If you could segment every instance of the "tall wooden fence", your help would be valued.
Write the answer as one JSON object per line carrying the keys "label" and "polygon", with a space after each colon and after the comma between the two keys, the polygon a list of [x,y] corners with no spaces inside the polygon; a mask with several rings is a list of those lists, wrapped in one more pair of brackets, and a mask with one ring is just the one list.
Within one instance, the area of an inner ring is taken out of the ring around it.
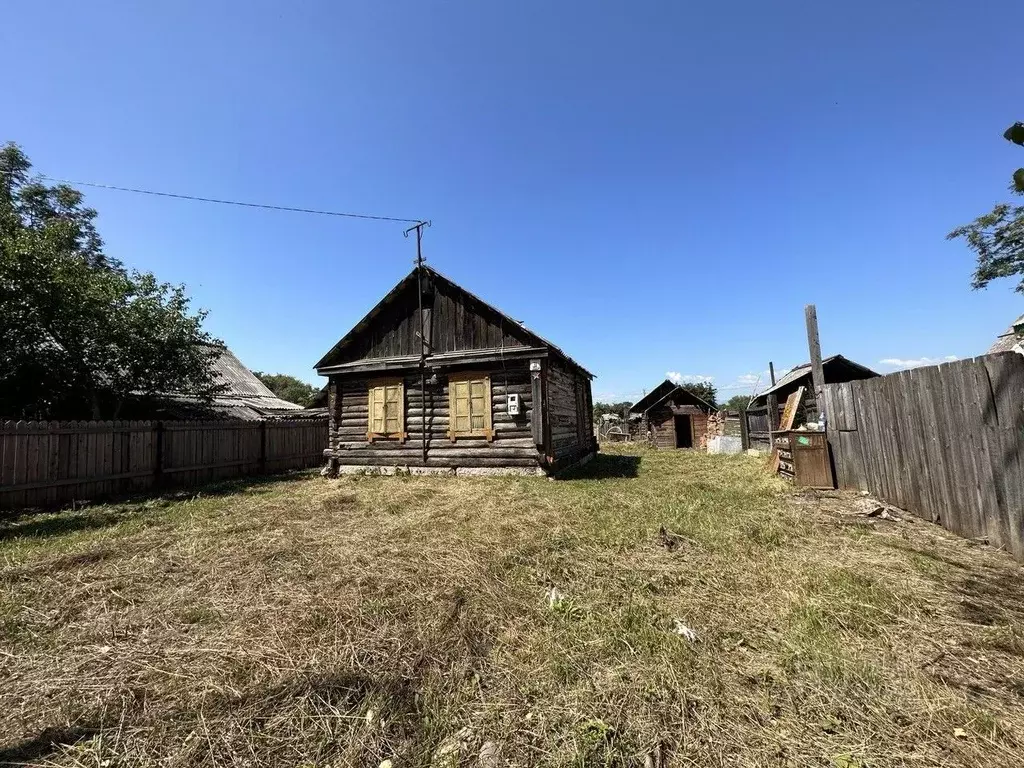
{"label": "tall wooden fence", "polygon": [[1004,353],[923,368],[918,368],[878,378],[826,386],[824,397],[829,439],[839,487],[864,490],[968,538],[982,538],[1024,560],[1024,355]]}
{"label": "tall wooden fence", "polygon": [[0,422],[0,509],[63,504],[79,500],[89,500],[164,487],[189,487],[220,479],[319,466],[328,438],[327,419],[280,421],[153,422],[149,421],[77,422]]}

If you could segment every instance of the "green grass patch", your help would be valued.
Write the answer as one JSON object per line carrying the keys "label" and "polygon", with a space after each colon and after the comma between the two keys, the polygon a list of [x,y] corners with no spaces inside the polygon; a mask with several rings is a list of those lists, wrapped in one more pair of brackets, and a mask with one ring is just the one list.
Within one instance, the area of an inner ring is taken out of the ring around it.
{"label": "green grass patch", "polygon": [[[216,487],[192,494],[9,519],[0,525],[0,694],[0,751],[30,743],[35,763],[57,765],[239,765],[379,766],[478,765],[480,750],[497,749],[509,766],[857,766],[1013,764],[1021,745],[1020,693],[1005,683],[1021,660],[1018,605],[992,585],[1013,584],[1019,567],[996,556],[977,565],[931,529],[906,526],[900,538],[866,525],[854,535],[833,504],[827,512],[764,471],[764,459],[616,446],[565,479],[353,476],[330,480],[312,477]],[[965,601],[984,602],[988,624],[966,622]]]}

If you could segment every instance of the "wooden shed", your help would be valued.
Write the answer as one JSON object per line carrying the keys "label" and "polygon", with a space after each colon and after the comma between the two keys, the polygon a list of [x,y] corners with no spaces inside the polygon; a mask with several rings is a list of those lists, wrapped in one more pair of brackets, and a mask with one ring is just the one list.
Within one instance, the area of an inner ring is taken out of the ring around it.
{"label": "wooden shed", "polygon": [[[767,406],[769,395],[773,395],[780,411],[789,396],[802,386],[806,392],[801,402],[801,410],[795,423],[799,424],[817,419],[819,411],[814,395],[811,367],[809,362],[795,367],[788,372],[774,385],[758,394],[751,402],[749,408],[755,409]],[[832,384],[877,377],[878,373],[841,355],[837,354],[824,359],[822,365],[825,384]],[[772,424],[778,424],[777,416]]]}
{"label": "wooden shed", "polygon": [[709,414],[714,410],[712,406],[682,387],[670,381],[666,380],[632,407],[630,412],[632,416],[639,417],[641,423],[640,434],[648,436],[648,440],[657,448],[702,448],[702,439],[706,432]]}
{"label": "wooden shed", "polygon": [[592,457],[598,447],[591,426],[592,401],[590,373],[555,346],[431,268],[424,266],[414,269],[315,365],[319,374],[328,377],[329,447],[325,452],[332,469],[341,471],[377,467],[476,474],[484,470],[536,473],[556,471]]}

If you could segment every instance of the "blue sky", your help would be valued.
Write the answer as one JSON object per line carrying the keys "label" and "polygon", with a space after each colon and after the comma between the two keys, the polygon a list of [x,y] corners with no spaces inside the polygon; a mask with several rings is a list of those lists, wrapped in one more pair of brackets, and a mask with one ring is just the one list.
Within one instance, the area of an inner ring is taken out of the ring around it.
{"label": "blue sky", "polygon": [[[781,368],[807,359],[802,306],[817,303],[823,349],[889,372],[901,361],[979,355],[1024,307],[1008,282],[971,292],[972,254],[943,235],[1008,197],[1007,184],[1024,153],[1000,138],[1008,124],[1023,117],[1017,52],[1024,11],[1020,2],[702,3],[489,2],[284,2],[39,3],[22,0],[4,10],[0,60],[7,75],[0,110],[1,139],[20,142],[40,172],[59,177],[267,203],[432,219],[424,249],[430,264],[554,341],[596,374],[596,398],[635,398],[669,373],[712,377],[724,396],[747,389],[771,359]],[[316,382],[312,364],[411,268],[414,246],[397,225],[241,209],[86,189],[111,254],[170,281],[187,283],[197,305],[210,309],[208,325],[250,368],[286,372]]]}

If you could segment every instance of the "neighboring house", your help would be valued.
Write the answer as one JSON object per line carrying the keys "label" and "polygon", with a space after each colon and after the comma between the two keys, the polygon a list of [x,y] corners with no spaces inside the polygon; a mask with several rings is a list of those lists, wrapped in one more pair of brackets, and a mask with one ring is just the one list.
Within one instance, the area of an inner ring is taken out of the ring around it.
{"label": "neighboring house", "polygon": [[316,364],[317,373],[327,377],[331,445],[325,453],[333,468],[408,467],[477,472],[484,468],[525,472],[555,471],[591,457],[597,449],[591,422],[592,405],[591,374],[555,346],[429,267],[413,270]]}
{"label": "neighboring house", "polygon": [[679,385],[667,379],[645,395],[637,402],[632,405],[630,409],[630,417],[637,417],[669,393],[676,389]]}
{"label": "neighboring house", "polygon": [[[774,394],[780,409],[784,406],[787,398],[801,386],[805,388],[801,411],[795,423],[799,424],[816,420],[818,416],[817,405],[814,398],[814,391],[812,379],[811,365],[809,362],[800,365],[787,372],[776,384],[757,395],[752,401],[749,408],[759,408],[767,405],[768,395]],[[822,360],[824,379],[825,384],[839,383],[876,377],[878,373],[840,355],[834,355]]]}
{"label": "neighboring house", "polygon": [[1024,315],[1020,315],[1014,322],[1004,333],[999,336],[988,351],[988,354],[993,354],[1001,352],[1016,352],[1024,355]]}
{"label": "neighboring house", "polygon": [[318,415],[322,419],[326,414],[307,411],[300,406],[280,399],[248,369],[241,362],[230,350],[223,347],[213,365],[217,382],[226,385],[226,389],[207,404],[192,396],[175,394],[164,394],[151,398],[142,399],[126,404],[125,408],[132,418],[182,420],[195,420],[199,419],[220,420],[224,419],[253,420],[281,418],[304,418]]}
{"label": "neighboring house", "polygon": [[631,417],[640,418],[640,435],[647,435],[650,442],[658,448],[701,448],[707,429],[708,417],[715,409],[705,401],[673,382],[666,380],[630,408]]}

